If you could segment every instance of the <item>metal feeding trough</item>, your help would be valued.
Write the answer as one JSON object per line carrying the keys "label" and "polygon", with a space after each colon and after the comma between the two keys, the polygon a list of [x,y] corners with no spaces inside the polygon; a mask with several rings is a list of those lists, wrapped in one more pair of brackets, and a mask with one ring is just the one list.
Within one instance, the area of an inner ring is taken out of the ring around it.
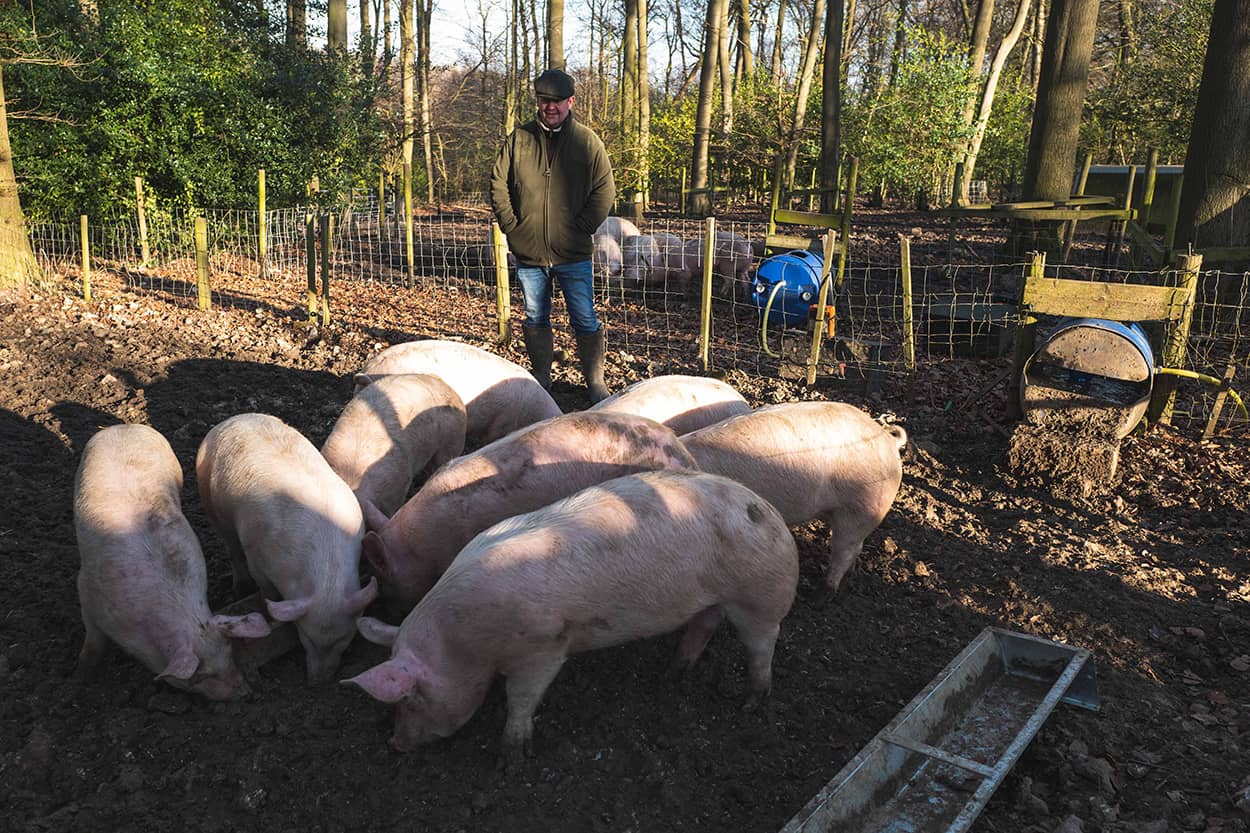
{"label": "metal feeding trough", "polygon": [[782,833],[955,833],[968,830],[1006,775],[1059,702],[1097,711],[1100,703],[1089,651],[1024,634],[987,627],[782,828]]}
{"label": "metal feeding trough", "polygon": [[1149,403],[1155,367],[1149,340],[1141,326],[1100,319],[1062,319],[1044,343],[1024,364],[1020,386],[1021,408],[1025,419],[1032,425],[1056,428],[1093,428],[1105,436],[1118,440],[1127,435],[1141,420]]}

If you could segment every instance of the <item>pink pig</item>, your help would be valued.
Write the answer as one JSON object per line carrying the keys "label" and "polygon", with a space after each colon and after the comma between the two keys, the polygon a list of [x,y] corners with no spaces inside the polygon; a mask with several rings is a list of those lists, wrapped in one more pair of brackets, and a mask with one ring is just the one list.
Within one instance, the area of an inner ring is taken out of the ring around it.
{"label": "pink pig", "polygon": [[713,378],[684,375],[663,375],[637,382],[592,406],[591,411],[630,413],[652,419],[673,429],[679,436],[733,416],[750,412],[751,408],[742,395],[727,383]]}
{"label": "pink pig", "polygon": [[791,526],[820,517],[833,531],[826,583],[836,590],[862,550],[864,539],[880,524],[892,504],[902,481],[900,452],[907,442],[906,432],[897,424],[884,428],[853,405],[831,402],[796,402],[760,408],[680,437],[702,470],[736,479],[772,502]]}
{"label": "pink pig", "polygon": [[381,513],[366,506],[366,519],[370,529],[363,542],[363,554],[381,583],[383,597],[394,600],[405,612],[419,601],[473,536],[500,520],[541,507],[591,485],[632,473],[663,468],[695,469],[694,463],[672,430],[646,418],[625,414],[588,411],[567,414],[525,428],[445,465],[388,521]]}
{"label": "pink pig", "polygon": [[[750,293],[749,274],[754,262],[754,255],[749,240],[733,232],[718,231],[715,236],[712,271],[714,275],[721,278],[720,293],[727,297],[733,297],[735,285],[740,292]],[[701,280],[704,257],[705,237],[700,237],[685,243],[685,262],[695,280]]]}
{"label": "pink pig", "polygon": [[110,639],[174,687],[219,700],[247,697],[250,689],[235,663],[229,638],[267,636],[271,628],[258,613],[241,616],[213,615],[208,606],[206,568],[200,544],[181,510],[182,469],[167,441],[153,428],[137,425],[114,425],[97,432],[85,446],[74,484],[74,522],[81,562],[77,585],[86,634],[79,660],[79,675],[86,677],[95,672]]}
{"label": "pink pig", "polygon": [[515,761],[531,743],[533,714],[550,684],[569,655],[665,633],[688,625],[674,661],[681,666],[695,663],[724,615],[745,644],[752,701],[766,695],[771,685],[771,662],[781,623],[794,601],[799,569],[795,543],[779,513],[758,495],[729,479],[700,473],[664,471],[621,477],[582,491],[539,510],[502,521],[475,537],[398,629],[367,618],[358,623],[365,638],[392,646],[391,659],[347,680],[380,701],[398,704],[392,746],[402,751],[451,734],[467,722],[480,705],[496,674],[506,676],[507,720],[503,737],[506,756]]}
{"label": "pink pig", "polygon": [[383,377],[360,390],[344,409],[320,450],[333,469],[353,491],[361,502],[369,501],[389,515],[402,505],[415,478],[423,471],[431,472],[463,451],[466,422],[465,408],[459,396],[439,377],[423,374],[397,374]]}
{"label": "pink pig", "polygon": [[395,345],[384,350],[370,360],[356,378],[356,392],[382,375],[406,373],[432,374],[439,377],[460,396],[467,412],[466,445],[475,446],[490,442],[519,428],[561,414],[559,406],[526,369],[500,356],[469,344],[440,340],[422,340]]}
{"label": "pink pig", "polygon": [[275,620],[294,623],[306,655],[309,682],[325,681],[336,671],[342,655],[354,634],[354,621],[378,594],[375,581],[361,589],[358,574],[360,547],[364,531],[361,509],[354,494],[305,437],[275,417],[256,413],[233,416],[211,429],[201,444],[196,461],[198,487],[207,515],[224,539],[234,561],[236,592],[253,580],[267,599],[266,607]]}

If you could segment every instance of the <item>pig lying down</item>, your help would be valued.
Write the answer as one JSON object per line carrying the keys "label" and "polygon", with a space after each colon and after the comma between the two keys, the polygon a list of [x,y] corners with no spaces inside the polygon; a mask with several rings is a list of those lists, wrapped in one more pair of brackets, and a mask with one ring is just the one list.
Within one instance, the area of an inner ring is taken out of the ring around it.
{"label": "pig lying down", "polygon": [[459,396],[439,377],[422,374],[398,374],[384,376],[360,390],[344,409],[322,447],[322,455],[362,502],[371,502],[389,516],[402,505],[415,478],[424,471],[431,472],[463,451],[466,428],[465,408]]}
{"label": "pig lying down", "polygon": [[713,378],[674,374],[659,376],[639,381],[595,404],[588,410],[601,412],[630,413],[649,418],[668,426],[679,436],[736,415],[750,412],[751,408],[742,395],[725,382]]}
{"label": "pig lying down", "polygon": [[837,589],[861,552],[865,538],[882,522],[897,494],[902,476],[900,453],[908,438],[901,426],[883,427],[857,408],[840,402],[798,402],[765,407],[682,436],[681,440],[697,462],[700,469],[735,479],[771,501],[791,526],[819,518],[831,528],[830,555],[826,579],[831,589]]}
{"label": "pig lying down", "polygon": [[79,660],[79,674],[86,677],[96,669],[111,640],[174,687],[220,700],[241,698],[251,693],[235,664],[229,637],[265,637],[271,630],[260,614],[241,616],[212,615],[207,602],[206,569],[200,544],[181,510],[182,469],[167,441],[155,430],[145,425],[117,425],[102,429],[87,443],[75,478],[74,521],[81,562],[77,585],[86,634]]}
{"label": "pig lying down", "polygon": [[475,535],[500,520],[542,507],[586,487],[623,475],[664,468],[695,469],[693,461],[672,430],[646,418],[625,414],[588,411],[567,414],[525,428],[443,466],[390,520],[366,505],[366,519],[370,529],[364,539],[363,552],[373,573],[380,579],[382,595],[407,613],[429,590],[460,551]]}
{"label": "pig lying down", "polygon": [[306,438],[274,416],[242,413],[213,427],[200,445],[196,461],[198,488],[209,519],[223,537],[234,563],[236,593],[253,580],[267,600],[268,613],[276,620],[294,623],[305,652],[309,682],[326,680],[337,670],[342,654],[354,635],[354,621],[377,594],[375,581],[361,589],[358,574],[359,553],[364,531],[361,509],[354,494]]}
{"label": "pig lying down", "polygon": [[797,549],[782,517],[769,503],[736,482],[718,476],[689,472],[653,472],[613,479],[533,512],[502,521],[475,537],[398,629],[367,618],[359,622],[365,638],[391,645],[391,659],[345,682],[359,686],[380,701],[398,704],[392,746],[402,751],[451,734],[465,724],[480,705],[496,673],[505,676],[508,714],[504,734],[505,753],[514,761],[531,741],[533,712],[569,655],[661,634],[688,625],[677,652],[677,662],[690,665],[698,659],[723,616],[731,621],[745,646],[751,697],[762,697],[770,689],[772,657],[781,622],[793,603],[798,577]]}
{"label": "pig lying down", "polygon": [[395,345],[384,350],[368,362],[355,379],[357,392],[380,376],[404,373],[428,374],[437,376],[453,389],[463,402],[467,414],[466,445],[475,446],[490,442],[519,428],[561,414],[559,406],[526,369],[500,356],[469,344],[439,340],[423,340]]}

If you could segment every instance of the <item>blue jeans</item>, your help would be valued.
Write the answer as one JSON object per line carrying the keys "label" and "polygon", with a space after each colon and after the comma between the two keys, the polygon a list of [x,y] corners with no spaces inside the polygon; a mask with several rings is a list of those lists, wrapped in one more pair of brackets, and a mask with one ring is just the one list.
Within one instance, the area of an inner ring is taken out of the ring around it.
{"label": "blue jeans", "polygon": [[525,301],[525,325],[533,327],[550,327],[550,317],[552,305],[553,279],[558,279],[567,308],[572,328],[578,334],[588,334],[598,331],[600,324],[594,308],[593,295],[593,276],[592,261],[587,260],[547,267],[518,265],[517,278],[521,285]]}

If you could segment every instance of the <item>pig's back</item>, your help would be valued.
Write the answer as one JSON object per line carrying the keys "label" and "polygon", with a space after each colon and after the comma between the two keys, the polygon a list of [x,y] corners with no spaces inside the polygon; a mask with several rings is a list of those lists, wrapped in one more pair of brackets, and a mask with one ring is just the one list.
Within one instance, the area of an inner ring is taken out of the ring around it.
{"label": "pig's back", "polygon": [[673,429],[679,436],[733,416],[750,412],[751,408],[744,398],[731,386],[717,379],[676,374],[655,377],[637,382],[593,406],[590,410],[634,414],[652,419]]}
{"label": "pig's back", "polygon": [[798,576],[797,548],[782,516],[766,501],[731,479],[694,472],[661,471],[622,477],[585,490],[541,509],[500,522],[472,539],[422,604],[470,608],[486,632],[521,620],[552,638],[568,635],[571,652],[608,646],[677,629],[706,607],[720,604],[753,610],[760,618],[781,621],[792,603]]}
{"label": "pig's back", "polygon": [[138,524],[147,524],[182,518],[180,492],[183,482],[181,466],[168,443],[160,433],[147,425],[127,424],[105,427],[88,441],[75,477],[74,514],[76,527],[90,526],[100,531],[136,531]]}
{"label": "pig's back", "polygon": [[559,406],[526,369],[500,356],[469,344],[439,340],[427,340],[400,344],[387,348],[367,363],[361,374],[368,376],[399,374],[428,374],[440,377],[462,399],[468,416],[467,434],[477,442],[488,442],[526,425],[560,414]]}

